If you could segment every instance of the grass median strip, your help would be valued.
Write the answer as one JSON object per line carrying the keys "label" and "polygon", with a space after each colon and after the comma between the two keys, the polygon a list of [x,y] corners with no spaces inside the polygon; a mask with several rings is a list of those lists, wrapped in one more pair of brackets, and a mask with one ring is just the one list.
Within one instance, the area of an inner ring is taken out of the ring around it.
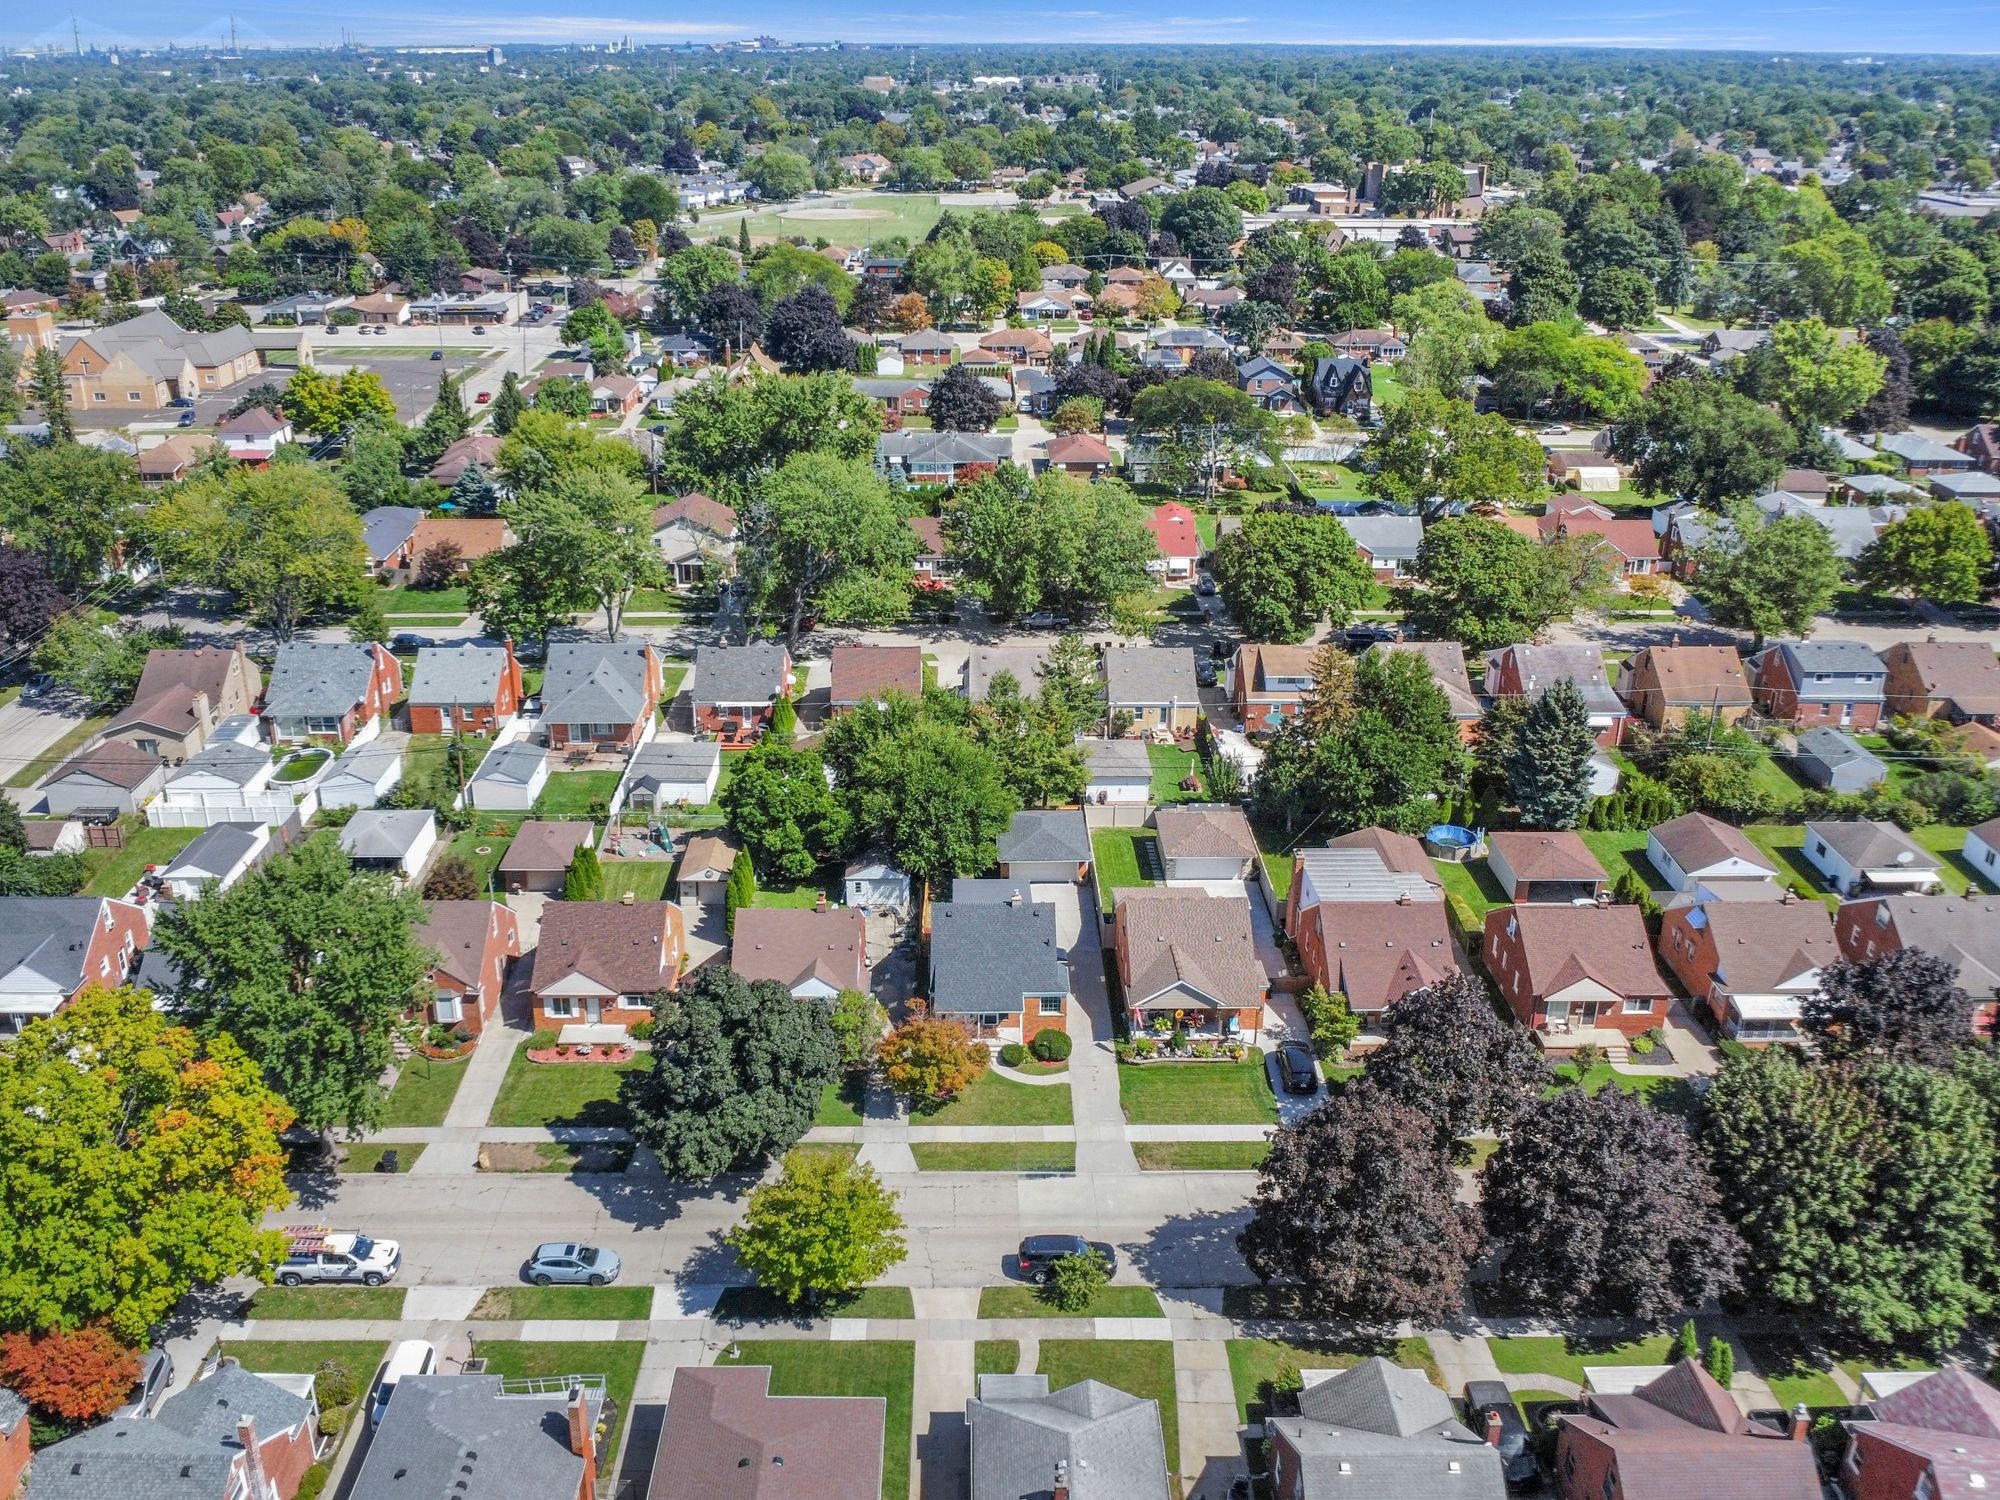
{"label": "grass median strip", "polygon": [[400,1319],[406,1290],[399,1287],[300,1286],[262,1288],[251,1298],[248,1314],[251,1318],[273,1320],[343,1320]]}
{"label": "grass median strip", "polygon": [[1076,1149],[1073,1142],[917,1142],[911,1146],[918,1168],[925,1171],[1012,1172],[1019,1173],[1074,1172],[1076,1164]]}
{"label": "grass median strip", "polygon": [[784,1302],[774,1291],[763,1287],[726,1287],[717,1302],[717,1319],[749,1322],[791,1320],[805,1315],[838,1318],[908,1319],[915,1317],[913,1294],[908,1287],[864,1287],[846,1296],[831,1300],[815,1308],[796,1308]]}
{"label": "grass median strip", "polygon": [[529,1143],[513,1142],[481,1142],[477,1166],[481,1172],[522,1173],[616,1174],[628,1170],[635,1150],[630,1142],[570,1142],[542,1141]]}
{"label": "grass median strip", "polygon": [[981,1290],[978,1316],[982,1318],[1089,1318],[1108,1317],[1131,1318],[1164,1316],[1156,1295],[1150,1287],[1124,1285],[1108,1286],[1101,1289],[1086,1308],[1076,1313],[1065,1312],[1044,1299],[1037,1287],[1012,1284],[986,1287]]}
{"label": "grass median strip", "polygon": [[532,1319],[579,1319],[644,1320],[650,1317],[653,1291],[648,1287],[563,1286],[494,1287],[486,1290],[471,1315],[474,1320],[517,1321]]}
{"label": "grass median strip", "polygon": [[347,1146],[337,1168],[338,1172],[351,1174],[386,1170],[380,1164],[387,1153],[394,1152],[396,1157],[395,1174],[409,1173],[426,1148],[424,1143],[391,1142],[366,1142]]}
{"label": "grass median strip", "polygon": [[1131,1144],[1142,1171],[1254,1171],[1262,1166],[1270,1151],[1268,1141],[1136,1141]]}
{"label": "grass median strip", "polygon": [[[779,1396],[879,1396],[886,1400],[882,1490],[884,1500],[906,1500],[910,1492],[910,1465],[915,1344],[898,1341],[827,1342],[802,1340],[751,1340],[732,1343],[716,1362],[721,1365],[770,1365],[770,1393]],[[1169,1366],[1168,1395],[1171,1400],[1172,1380]]]}

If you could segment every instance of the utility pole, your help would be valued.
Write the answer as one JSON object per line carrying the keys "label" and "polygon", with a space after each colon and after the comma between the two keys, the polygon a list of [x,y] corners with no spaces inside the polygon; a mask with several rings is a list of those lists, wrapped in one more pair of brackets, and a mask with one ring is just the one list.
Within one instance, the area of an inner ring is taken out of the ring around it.
{"label": "utility pole", "polygon": [[74,12],[72,10],[72,21],[73,43],[76,56],[80,58],[82,54],[80,39],[80,29]]}

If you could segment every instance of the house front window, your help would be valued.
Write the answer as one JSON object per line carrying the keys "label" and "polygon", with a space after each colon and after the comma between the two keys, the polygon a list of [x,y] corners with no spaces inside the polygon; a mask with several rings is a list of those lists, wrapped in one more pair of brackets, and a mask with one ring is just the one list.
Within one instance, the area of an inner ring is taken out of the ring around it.
{"label": "house front window", "polygon": [[577,1013],[575,1000],[565,997],[544,999],[543,1008],[546,1015],[553,1019],[573,1019]]}
{"label": "house front window", "polygon": [[341,728],[341,719],[335,716],[309,716],[304,719],[304,727],[306,735],[337,735]]}
{"label": "house front window", "polygon": [[1065,1009],[1065,1001],[1063,996],[1041,996],[1038,1002],[1039,1015],[1048,1016],[1059,1016],[1063,1014]]}
{"label": "house front window", "polygon": [[1640,996],[1627,996],[1623,1003],[1623,1010],[1627,1013],[1650,1013],[1656,1007],[1653,998]]}
{"label": "house front window", "polygon": [[435,1019],[440,1024],[457,1024],[462,1018],[462,1002],[459,996],[439,992],[435,1001]]}

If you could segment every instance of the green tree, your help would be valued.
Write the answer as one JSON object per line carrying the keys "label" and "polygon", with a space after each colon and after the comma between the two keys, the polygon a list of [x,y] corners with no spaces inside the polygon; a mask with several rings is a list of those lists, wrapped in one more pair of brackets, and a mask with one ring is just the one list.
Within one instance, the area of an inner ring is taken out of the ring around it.
{"label": "green tree", "polygon": [[841,1065],[850,1070],[865,1067],[872,1057],[877,1044],[887,1029],[887,1013],[880,1003],[866,992],[844,987],[837,995],[828,1015]]}
{"label": "green tree", "polygon": [[229,1037],[201,1040],[154,1008],[145,992],[90,990],[53,1016],[31,1022],[0,1056],[0,1157],[7,1161],[8,1189],[0,1197],[0,1327],[31,1330],[72,1329],[103,1321],[127,1344],[141,1344],[194,1285],[267,1272],[283,1254],[282,1238],[262,1227],[264,1216],[290,1203],[278,1134],[293,1114]]}
{"label": "green tree", "polygon": [[1991,543],[1984,525],[1967,504],[1953,502],[1924,506],[1889,524],[1865,550],[1856,568],[1861,578],[1874,587],[1948,605],[1975,603],[1986,596],[1986,580],[1992,564]]}
{"label": "green tree", "polygon": [[364,512],[386,505],[408,505],[411,501],[411,482],[403,473],[406,435],[402,429],[369,422],[356,428],[335,474],[353,509]]}
{"label": "green tree", "polygon": [[706,1182],[728,1171],[758,1167],[790,1150],[812,1125],[823,1087],[836,1074],[840,1057],[826,1007],[798,1003],[777,980],[749,981],[723,966],[707,966],[695,972],[678,990],[654,997],[654,1068],[627,1076],[622,1097],[631,1115],[635,1137],[656,1150],[670,1176]]}
{"label": "green tree", "polygon": [[1586,318],[1614,331],[1640,327],[1651,320],[1656,294],[1652,283],[1643,272],[1628,266],[1608,266],[1594,272],[1582,286],[1577,309]]}
{"label": "green tree", "polygon": [[[907,715],[892,701],[886,710],[868,706],[843,717],[842,728],[865,741],[849,762],[840,766],[840,793],[848,809],[855,844],[884,849],[898,868],[942,891],[954,877],[982,872],[991,864],[993,847],[1021,806],[1002,768],[1000,750],[969,738],[961,726],[922,713]],[[829,744],[829,758],[840,762]]]}
{"label": "green tree", "polygon": [[1597,747],[1582,694],[1573,679],[1559,678],[1528,706],[1507,762],[1507,789],[1526,827],[1565,830],[1577,828],[1592,805],[1590,757]]}
{"label": "green tree", "polygon": [[698,490],[740,510],[751,504],[760,481],[795,456],[811,453],[825,458],[854,460],[872,457],[880,423],[879,407],[838,371],[802,376],[766,376],[732,384],[718,377],[702,382],[677,398],[674,422],[665,436],[662,470],[667,483],[680,490]]}
{"label": "green tree", "polygon": [[1196,491],[1211,502],[1225,471],[1263,458],[1275,436],[1275,417],[1248,393],[1219,381],[1188,376],[1142,390],[1132,403],[1133,431],[1159,439],[1161,457],[1180,491]]}
{"label": "green tree", "polygon": [[603,898],[604,882],[602,868],[594,848],[586,842],[578,846],[565,872],[563,899],[570,901],[597,901]]}
{"label": "green tree", "polygon": [[1753,392],[1773,401],[1795,426],[1814,427],[1844,422],[1867,403],[1882,386],[1888,361],[1860,341],[1845,343],[1818,318],[1778,322],[1771,331],[1771,344],[1746,356]]}
{"label": "green tree", "polygon": [[1427,391],[1458,400],[1466,395],[1469,383],[1489,358],[1500,331],[1471,292],[1455,278],[1422,286],[1393,299],[1388,315],[1410,348],[1398,370],[1405,387]]}
{"label": "green tree", "polygon": [[829,1153],[794,1153],[787,1157],[779,1178],[753,1188],[743,1224],[730,1232],[729,1243],[760,1283],[791,1304],[818,1304],[867,1284],[907,1257],[895,1195],[880,1184],[871,1168]]}
{"label": "green tree", "polygon": [[1199,269],[1230,258],[1235,244],[1243,235],[1243,212],[1220,189],[1198,187],[1169,199],[1159,220],[1162,231],[1175,237],[1183,252]]}
{"label": "green tree", "polygon": [[1718,1334],[1710,1337],[1704,1361],[1708,1373],[1727,1390],[1733,1380],[1734,1370],[1734,1350],[1727,1338]]}
{"label": "green tree", "polygon": [[891,624],[909,613],[917,539],[896,509],[887,482],[866,462],[810,452],[791,457],[762,483],[737,560],[748,585],[748,613],[753,625],[770,615],[781,621],[786,641],[795,649],[809,617],[861,624]]}
{"label": "green tree", "polygon": [[1159,555],[1143,506],[1124,483],[1108,480],[1090,483],[1051,470],[1038,475],[1005,463],[995,472],[959,488],[946,504],[943,521],[962,587],[1001,615],[1016,618],[1045,608],[1081,618],[1101,614],[1118,598],[1148,587],[1147,563]]}
{"label": "green tree", "polygon": [[1370,494],[1404,505],[1431,501],[1526,501],[1543,495],[1545,456],[1537,442],[1518,433],[1504,416],[1478,413],[1470,402],[1425,391],[1410,391],[1402,402],[1388,411],[1368,448],[1379,467],[1363,481]]}
{"label": "green tree", "polygon": [[135,520],[144,495],[133,459],[116,452],[73,443],[42,445],[16,441],[0,464],[0,528],[9,534],[13,544],[34,553],[59,588],[75,597],[97,588],[120,543]]}
{"label": "green tree", "polygon": [[1468,650],[1478,651],[1531,638],[1552,620],[1567,612],[1574,602],[1550,562],[1555,555],[1498,522],[1477,516],[1441,520],[1426,528],[1412,574],[1425,587],[1413,593],[1407,618],[1421,638],[1457,641]]}
{"label": "green tree", "polygon": [[[30,397],[48,427],[51,443],[60,447],[75,443],[73,419],[69,407],[67,389],[58,352],[51,348],[36,349],[31,365]],[[64,261],[62,273],[65,286],[68,278],[68,266]]]}
{"label": "green tree", "polygon": [[1810,516],[1788,515],[1768,518],[1746,501],[1732,506],[1726,531],[1698,553],[1695,591],[1718,624],[1753,631],[1757,650],[1771,634],[1805,636],[1830,604],[1845,575],[1830,534]]}
{"label": "green tree", "polygon": [[1689,1318],[1684,1323],[1676,1336],[1671,1354],[1671,1362],[1677,1363],[1683,1360],[1698,1360],[1701,1353],[1701,1344],[1694,1319]]}
{"label": "green tree", "polygon": [[1330,993],[1316,982],[1299,995],[1299,1006],[1307,1025],[1316,1055],[1324,1062],[1336,1064],[1344,1060],[1347,1049],[1360,1034],[1361,1020],[1353,1012],[1345,995],[1337,992]]}
{"label": "green tree", "polygon": [[725,931],[732,936],[738,911],[755,903],[757,887],[753,863],[748,849],[739,849],[733,861],[725,895]]}
{"label": "green tree", "polygon": [[367,587],[360,522],[341,489],[325,471],[296,464],[283,464],[260,470],[247,468],[186,483],[155,505],[146,518],[145,535],[172,578],[229,592],[281,641],[290,640],[303,620],[316,614],[352,608]]}
{"label": "green tree", "polygon": [[491,408],[490,425],[493,432],[504,437],[512,431],[526,407],[517,373],[509,369],[503,377],[501,386],[493,401]]}
{"label": "green tree", "polygon": [[746,175],[764,200],[783,201],[802,197],[815,185],[812,164],[797,152],[773,145],[753,159],[746,168]]}
{"label": "green tree", "polygon": [[301,366],[285,386],[284,413],[299,429],[322,436],[338,433],[352,425],[372,420],[394,425],[398,419],[395,402],[380,377],[371,371],[351,370],[331,379],[314,368]]}
{"label": "green tree", "polygon": [[638,587],[665,585],[665,566],[652,539],[652,502],[637,483],[627,476],[593,469],[559,472],[548,486],[504,503],[501,511],[538,564],[560,563],[561,575],[543,586],[554,588],[566,583],[569,596],[603,611],[607,640],[621,637],[625,607]]}
{"label": "green tree", "polygon": [[1530,249],[1512,268],[1508,291],[1510,323],[1517,327],[1545,321],[1558,321],[1575,314],[1579,288],[1578,277],[1559,252],[1548,249]]}
{"label": "green tree", "polygon": [[1632,466],[1635,486],[1648,495],[1676,497],[1718,510],[1728,501],[1767,491],[1783,469],[1792,438],[1782,418],[1710,375],[1690,375],[1659,378],[1631,412],[1608,429],[1610,454]]}
{"label": "green tree", "polygon": [[1307,640],[1322,623],[1343,626],[1367,597],[1373,578],[1344,526],[1336,518],[1316,510],[1266,508],[1251,513],[1215,547],[1210,569],[1232,615],[1250,640],[1290,643]]}
{"label": "green tree", "polygon": [[172,1010],[202,1037],[231,1036],[257,1063],[307,1127],[325,1133],[342,1126],[357,1134],[380,1126],[387,1101],[381,1078],[390,1065],[394,1026],[405,1011],[424,1002],[434,957],[414,936],[424,910],[415,891],[399,891],[384,875],[353,872],[332,831],[317,833],[228,890],[177,906],[157,920],[154,938],[182,975]]}
{"label": "green tree", "polygon": [[178,632],[132,628],[104,611],[71,610],[57,618],[32,655],[37,670],[50,674],[58,684],[93,708],[106,709],[132,701],[150,649],[181,644]]}
{"label": "green tree", "polygon": [[1042,1298],[1061,1311],[1073,1315],[1084,1314],[1110,1283],[1110,1270],[1103,1253],[1091,1248],[1083,1252],[1063,1255],[1052,1263],[1042,1287]]}
{"label": "green tree", "polygon": [[742,757],[735,777],[722,789],[718,801],[725,816],[765,879],[797,884],[811,879],[846,843],[849,819],[844,805],[827,786],[819,754],[795,750],[767,739]]}

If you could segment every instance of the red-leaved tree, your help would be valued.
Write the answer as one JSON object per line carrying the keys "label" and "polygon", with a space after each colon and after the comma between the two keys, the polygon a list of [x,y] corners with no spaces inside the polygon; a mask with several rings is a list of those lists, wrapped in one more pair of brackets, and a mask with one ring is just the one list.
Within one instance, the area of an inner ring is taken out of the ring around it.
{"label": "red-leaved tree", "polygon": [[121,1344],[107,1328],[94,1324],[72,1331],[54,1330],[44,1334],[12,1333],[0,1339],[0,1376],[31,1405],[72,1422],[87,1422],[102,1418],[122,1404],[140,1372],[140,1353]]}

